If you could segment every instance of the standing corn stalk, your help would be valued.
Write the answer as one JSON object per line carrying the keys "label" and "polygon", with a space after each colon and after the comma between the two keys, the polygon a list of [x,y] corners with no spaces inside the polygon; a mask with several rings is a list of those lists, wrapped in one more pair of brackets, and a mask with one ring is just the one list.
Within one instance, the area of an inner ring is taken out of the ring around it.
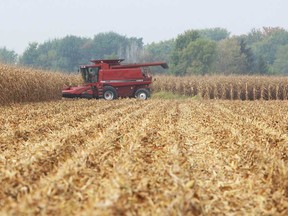
{"label": "standing corn stalk", "polygon": [[204,98],[209,99],[240,100],[257,100],[261,99],[266,100],[286,100],[288,96],[287,94],[288,88],[288,77],[253,76],[232,76],[215,75],[211,76],[188,76],[184,77],[164,76],[156,76],[158,80],[154,83],[153,88],[154,92],[163,91],[171,92],[178,94],[190,96],[194,96],[198,95]]}
{"label": "standing corn stalk", "polygon": [[0,65],[0,77],[1,75],[0,84],[1,89],[0,94],[0,105],[5,105],[13,103],[26,102],[36,102],[54,100],[58,100],[62,98],[61,91],[64,84],[68,85],[71,83],[77,83],[81,82],[81,78],[77,75],[67,75],[62,73],[56,72],[49,72],[38,70],[4,65]]}

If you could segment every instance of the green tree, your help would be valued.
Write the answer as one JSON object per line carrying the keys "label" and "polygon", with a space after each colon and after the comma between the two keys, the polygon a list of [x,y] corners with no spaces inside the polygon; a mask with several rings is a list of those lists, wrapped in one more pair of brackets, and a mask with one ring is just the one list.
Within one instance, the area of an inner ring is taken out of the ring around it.
{"label": "green tree", "polygon": [[171,53],[170,61],[171,63],[170,72],[177,75],[185,75],[186,73],[186,71],[189,65],[189,63],[184,60],[183,57],[183,53],[184,51],[188,46],[191,42],[196,41],[199,37],[200,39],[200,35],[199,31],[195,30],[189,30],[187,31],[186,31],[182,34],[178,35],[175,41],[175,45],[173,50]]}
{"label": "green tree", "polygon": [[245,64],[246,66],[246,60],[244,54],[242,54],[240,50],[241,48],[237,38],[233,36],[233,38],[226,39],[221,41],[217,43],[217,49],[216,60],[213,68],[216,73],[231,74],[242,74],[246,69]]}
{"label": "green tree", "polygon": [[279,48],[288,44],[288,32],[283,29],[279,28],[266,28],[264,32],[263,30],[262,36],[262,40],[258,41],[260,42],[255,42],[252,46],[252,48],[256,56],[262,56],[263,60],[270,66],[272,66],[273,65],[276,58],[276,53]]}
{"label": "green tree", "polygon": [[96,59],[100,59],[104,57],[105,55],[107,56],[119,51],[122,55],[122,52],[125,53],[125,49],[127,45],[126,37],[113,32],[108,32],[106,33],[100,33],[94,36],[93,43],[93,55],[92,57]]}
{"label": "green tree", "polygon": [[9,64],[15,64],[17,60],[18,55],[13,50],[9,50],[5,47],[1,48],[0,49],[0,63]]}
{"label": "green tree", "polygon": [[271,73],[276,74],[283,74],[288,75],[288,45],[284,45],[286,46],[279,47],[277,51],[275,60],[271,69]]}
{"label": "green tree", "polygon": [[262,56],[257,56],[256,68],[255,72],[262,74],[267,74],[269,70],[267,62],[266,62]]}
{"label": "green tree", "polygon": [[263,40],[264,36],[263,32],[259,29],[257,29],[253,28],[247,35],[243,35],[242,38],[246,41],[247,45],[251,46],[253,44],[259,42]]}
{"label": "green tree", "polygon": [[[125,52],[125,56],[126,62],[135,63],[135,62],[139,62],[141,59],[141,55],[143,51],[143,45],[142,38],[138,39],[133,37],[133,38],[128,39],[128,45],[126,47]],[[118,52],[119,54],[119,51]]]}
{"label": "green tree", "polygon": [[125,36],[123,36],[114,32],[108,32],[106,33],[102,33],[95,35],[94,40],[93,38],[92,53],[92,58],[96,59],[100,59],[105,57],[106,56],[115,56],[115,54],[119,57],[117,58],[122,58],[126,59],[126,62],[132,62],[136,61],[140,58],[141,52],[143,48],[143,39],[134,37],[128,38]]}
{"label": "green tree", "polygon": [[151,61],[149,62],[158,61],[163,61],[168,62],[170,58],[170,54],[174,48],[175,44],[175,40],[174,39],[170,39],[172,40],[163,41],[156,43],[154,42],[145,46],[144,47],[144,53],[147,54],[143,57],[145,57],[144,61]]}
{"label": "green tree", "polygon": [[[261,29],[252,29],[247,35],[243,35],[238,38],[244,39],[246,48],[250,49],[253,54],[254,61],[253,62],[253,66],[250,70],[250,73],[258,73],[265,74],[269,72],[272,72],[272,68],[276,57],[277,50],[282,46],[288,44],[288,33],[285,29],[278,27],[264,27]],[[249,54],[245,56],[249,58]]]}
{"label": "green tree", "polygon": [[[34,62],[33,66],[35,67],[39,67],[43,69],[53,70],[57,70],[59,69],[58,64],[59,66],[59,57],[56,49],[58,45],[58,40],[51,40],[53,41],[48,41],[42,44],[39,44],[37,47],[37,55],[35,58],[38,60]],[[26,53],[25,52],[23,56],[25,56]]]}
{"label": "green tree", "polygon": [[245,74],[249,74],[255,72],[255,61],[256,61],[253,53],[251,48],[247,46],[247,44],[245,40],[241,38],[240,41],[240,51],[245,57],[245,61],[244,65],[245,71],[242,72]]}
{"label": "green tree", "polygon": [[[145,46],[140,60],[142,62],[151,62],[164,61],[168,63],[169,64],[170,59],[170,55],[174,48],[175,44],[175,40],[174,39],[170,39],[172,40],[163,41],[156,43],[154,43],[154,42]],[[150,69],[154,71],[152,72],[161,73],[167,73],[167,70],[164,69],[160,67],[153,67]]]}
{"label": "green tree", "polygon": [[189,44],[190,42],[195,41],[199,38],[201,37],[201,36],[198,30],[189,30],[187,31],[186,31],[182,34],[178,35],[178,36],[175,41],[175,48],[177,51],[181,51],[186,48]]}
{"label": "green tree", "polygon": [[20,58],[20,63],[24,65],[43,68],[49,70],[60,70],[70,72],[76,71],[81,64],[89,64],[91,59],[116,58],[126,58],[129,62],[137,61],[142,51],[143,45],[142,38],[127,38],[116,33],[109,32],[107,33],[101,33],[95,36],[93,39],[89,38],[84,38],[70,35],[63,38],[46,41],[43,44],[31,43]]}
{"label": "green tree", "polygon": [[62,40],[58,42],[58,46],[56,48],[58,59],[60,56],[58,68],[65,68],[66,71],[76,71],[81,63],[84,61],[86,62],[91,59],[87,59],[85,53],[82,48],[84,44],[89,39],[73,36],[67,36],[62,39]]}
{"label": "green tree", "polygon": [[34,42],[33,43],[29,43],[28,47],[24,52],[22,56],[20,57],[19,62],[20,64],[29,66],[34,67],[38,66],[38,62],[37,60],[39,55],[38,52],[37,47],[38,49],[38,43]]}
{"label": "green tree", "polygon": [[199,74],[203,75],[208,73],[210,72],[216,56],[216,43],[210,40],[202,39],[198,39],[195,41],[190,42],[187,48],[183,50],[183,54],[182,57],[185,62],[187,67],[186,72],[188,74]]}
{"label": "green tree", "polygon": [[89,61],[84,54],[82,47],[86,43],[88,39],[78,37],[74,36],[66,36],[65,38],[59,39],[50,40],[42,44],[32,43],[28,47],[23,54],[20,59],[21,64],[35,67],[50,70],[74,71],[78,68],[79,64],[83,62],[83,59],[85,59],[87,63]]}
{"label": "green tree", "polygon": [[208,28],[206,29],[200,30],[200,35],[205,38],[208,39],[216,41],[219,41],[229,38],[230,34],[226,29],[222,28]]}

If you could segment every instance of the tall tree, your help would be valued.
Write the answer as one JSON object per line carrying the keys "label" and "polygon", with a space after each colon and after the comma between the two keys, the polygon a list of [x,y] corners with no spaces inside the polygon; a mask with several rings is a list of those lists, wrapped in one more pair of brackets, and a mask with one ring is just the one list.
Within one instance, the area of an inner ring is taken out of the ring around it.
{"label": "tall tree", "polygon": [[88,39],[74,36],[65,36],[61,41],[56,48],[58,57],[60,57],[59,66],[58,68],[63,67],[67,71],[76,71],[79,66],[84,60],[86,62],[91,59],[86,59],[87,56],[83,54],[85,54],[82,49],[83,45]]}
{"label": "tall tree", "polygon": [[267,74],[268,74],[269,70],[268,64],[267,63],[262,56],[257,56],[256,68],[255,69],[254,73]]}
{"label": "tall tree", "polygon": [[241,48],[237,38],[233,36],[233,38],[226,39],[219,42],[218,41],[217,48],[217,55],[216,60],[214,66],[214,72],[224,74],[242,74],[245,70],[246,72],[246,60],[244,54],[241,53]]}
{"label": "tall tree", "polygon": [[89,38],[84,38],[70,35],[60,39],[56,39],[47,41],[42,44],[32,43],[28,47],[20,58],[20,64],[51,70],[59,70],[71,72],[76,71],[80,64],[89,64],[91,59],[116,58],[125,58],[129,61],[137,61],[142,51],[143,45],[142,38],[127,38],[116,33],[110,32],[106,33],[101,33],[95,36],[93,39]]}
{"label": "tall tree", "polygon": [[123,36],[114,32],[109,32],[105,33],[101,33],[94,36],[92,49],[93,51],[93,55],[92,57],[96,59],[100,59],[104,57],[105,56],[118,56],[118,58],[122,58],[126,59],[126,62],[132,62],[137,61],[140,57],[140,52],[142,51],[143,47],[143,43],[142,38],[136,38],[134,37],[128,38],[125,36]]}
{"label": "tall tree", "polygon": [[186,74],[199,74],[203,75],[208,73],[211,72],[212,66],[216,56],[216,44],[214,41],[202,39],[198,39],[195,41],[190,42],[187,48],[183,50],[183,54],[182,57],[183,59],[187,64]]}
{"label": "tall tree", "polygon": [[[151,62],[164,61],[168,63],[169,65],[170,58],[170,54],[174,48],[175,44],[175,40],[173,39],[165,41],[161,41],[157,43],[154,42],[150,44],[145,45],[141,57],[140,62]],[[167,70],[166,70],[161,67],[151,67],[151,70],[156,73],[167,73]]]}
{"label": "tall tree", "polygon": [[247,45],[251,46],[252,44],[262,41],[264,39],[264,35],[262,31],[260,29],[256,29],[254,28],[246,35],[242,35],[242,38],[246,41]]}
{"label": "tall tree", "polygon": [[190,42],[195,41],[199,38],[201,37],[200,32],[197,30],[190,30],[186,31],[182,34],[178,35],[175,41],[175,48],[177,51],[181,51],[186,48],[189,44]]}
{"label": "tall tree", "polygon": [[242,72],[245,74],[249,74],[253,72],[255,68],[255,58],[251,48],[247,46],[247,44],[245,40],[241,38],[239,44],[240,42],[240,51],[245,57],[245,61],[244,65],[245,67],[245,71]]}
{"label": "tall tree", "polygon": [[170,59],[170,54],[174,48],[175,44],[175,40],[173,39],[165,41],[161,41],[157,43],[153,42],[153,43],[145,45],[144,48],[144,52],[142,57],[142,61],[147,61],[151,62],[156,61],[163,61],[168,62]]}
{"label": "tall tree", "polygon": [[[140,39],[135,38],[131,38],[129,39],[128,40],[128,45],[126,47],[125,51],[125,56],[126,62],[135,63],[135,62],[139,62],[141,59],[141,55],[143,51],[143,45],[142,38]],[[119,54],[119,49],[118,52]]]}
{"label": "tall tree", "polygon": [[264,28],[264,30],[262,34],[262,40],[255,42],[252,46],[252,48],[256,56],[262,56],[263,60],[269,65],[271,66],[273,65],[276,58],[277,49],[288,44],[288,32],[283,29],[279,28]]}
{"label": "tall tree", "polygon": [[273,64],[271,68],[271,73],[276,74],[283,74],[288,75],[288,45],[284,45],[286,46],[279,47],[276,54],[274,63]]}
{"label": "tall tree", "polygon": [[28,47],[23,54],[20,59],[20,63],[26,65],[30,66],[37,67],[49,70],[56,70],[69,71],[71,72],[76,70],[81,62],[83,62],[83,59],[86,59],[85,63],[88,62],[82,51],[82,46],[88,39],[78,37],[74,36],[67,36],[61,39],[49,40],[42,44],[32,43]]}
{"label": "tall tree", "polygon": [[200,31],[200,35],[205,38],[208,39],[216,41],[219,41],[229,38],[230,34],[227,30],[228,29],[220,28],[209,28],[201,30]]}
{"label": "tall tree", "polygon": [[[94,36],[93,43],[93,58],[97,59],[101,59],[102,58],[106,55],[116,54],[118,51],[119,49],[120,53],[122,50],[120,51],[121,48],[125,49],[128,43],[127,42],[126,37],[113,32],[107,32],[105,33],[100,33]],[[124,58],[124,56],[121,56],[121,58]],[[125,53],[125,51],[122,52]]]}
{"label": "tall tree", "polygon": [[37,60],[39,55],[38,50],[38,43],[34,42],[33,43],[29,43],[28,47],[24,52],[22,56],[20,57],[19,62],[20,64],[29,66],[33,67],[33,66],[35,67],[39,65]]}
{"label": "tall tree", "polygon": [[199,31],[195,30],[189,30],[187,31],[186,31],[182,34],[178,35],[175,41],[175,44],[174,49],[171,53],[171,58],[170,56],[171,62],[171,66],[170,71],[175,74],[178,75],[185,75],[186,73],[186,71],[189,65],[189,63],[184,60],[183,55],[184,50],[186,49],[191,42],[196,41],[199,37],[200,39],[200,35]]}
{"label": "tall tree", "polygon": [[5,47],[1,48],[0,49],[0,63],[9,64],[15,64],[17,60],[17,56],[19,56],[14,52],[16,51],[10,50],[9,50]]}

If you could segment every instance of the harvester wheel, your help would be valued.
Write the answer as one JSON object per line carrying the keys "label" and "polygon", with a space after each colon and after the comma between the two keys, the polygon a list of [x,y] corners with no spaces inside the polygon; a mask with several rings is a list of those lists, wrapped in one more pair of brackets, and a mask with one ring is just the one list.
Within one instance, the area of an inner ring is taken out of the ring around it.
{"label": "harvester wheel", "polygon": [[150,96],[150,92],[146,89],[138,89],[135,93],[135,98],[142,100],[145,100],[149,98]]}
{"label": "harvester wheel", "polygon": [[118,96],[117,93],[116,89],[110,86],[106,86],[104,87],[103,96],[105,100],[110,100],[117,99]]}

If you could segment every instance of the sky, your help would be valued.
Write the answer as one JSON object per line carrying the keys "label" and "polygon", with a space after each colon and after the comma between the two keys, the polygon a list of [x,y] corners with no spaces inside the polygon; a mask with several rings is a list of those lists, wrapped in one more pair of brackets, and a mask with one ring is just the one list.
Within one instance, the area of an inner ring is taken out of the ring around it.
{"label": "sky", "polygon": [[228,30],[233,35],[237,35],[246,34],[254,28],[259,29],[264,26],[268,27],[281,27],[288,30],[288,0],[24,0],[0,0],[0,48],[6,47],[7,49],[12,50],[19,54],[23,53],[28,46],[29,43],[34,42],[42,43],[51,39],[60,38],[71,35],[93,38],[97,33],[112,31],[128,37],[135,37],[142,38],[145,44],[162,41],[175,38],[180,34],[190,29],[199,29],[220,27]]}

